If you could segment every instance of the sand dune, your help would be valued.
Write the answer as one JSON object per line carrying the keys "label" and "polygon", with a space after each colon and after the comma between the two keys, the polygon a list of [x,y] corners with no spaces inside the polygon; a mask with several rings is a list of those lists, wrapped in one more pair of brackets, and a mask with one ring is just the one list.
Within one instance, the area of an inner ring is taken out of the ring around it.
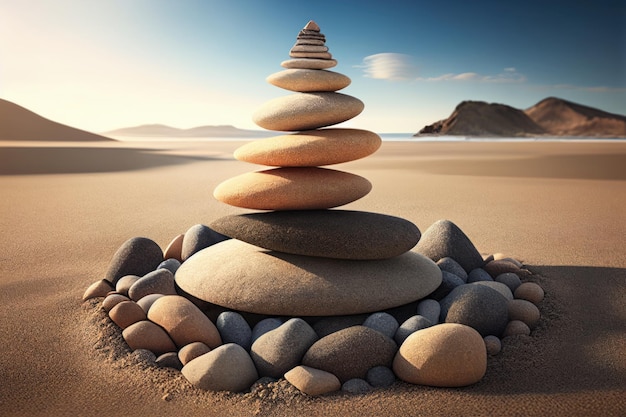
{"label": "sand dune", "polygon": [[[385,142],[374,156],[344,165],[340,168],[368,178],[374,186],[370,195],[345,207],[406,217],[423,231],[437,219],[446,218],[458,223],[483,253],[503,252],[524,261],[546,292],[540,324],[530,337],[505,338],[502,354],[490,359],[487,373],[481,382],[467,388],[437,389],[402,383],[364,395],[334,394],[318,398],[302,396],[284,381],[247,394],[207,393],[194,388],[176,371],[151,367],[130,353],[118,330],[92,303],[81,304],[81,296],[88,285],[102,277],[115,250],[129,237],[148,236],[163,246],[192,225],[243,211],[214,201],[212,189],[223,180],[252,169],[229,156],[241,142],[204,142],[196,143],[142,143],[140,149],[128,144],[49,144],[26,146],[0,144],[0,156],[8,149],[13,160],[19,158],[24,166],[13,163],[0,175],[0,228],[3,232],[0,272],[0,330],[3,338],[0,357],[0,416],[94,415],[277,416],[392,416],[425,415],[623,416],[625,412],[626,351],[622,340],[626,331],[626,260],[624,253],[626,190],[625,143],[561,143],[557,142],[487,143]],[[55,165],[42,165],[36,156],[49,152],[71,166],[67,170]]]}

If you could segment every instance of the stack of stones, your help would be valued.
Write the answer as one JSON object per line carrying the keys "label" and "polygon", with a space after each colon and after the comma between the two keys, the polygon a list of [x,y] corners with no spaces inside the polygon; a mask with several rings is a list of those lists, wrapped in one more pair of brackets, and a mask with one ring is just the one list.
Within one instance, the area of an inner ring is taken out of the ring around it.
{"label": "stack of stones", "polygon": [[356,98],[336,92],[350,84],[348,76],[327,70],[338,63],[331,57],[319,27],[312,20],[300,31],[296,44],[290,52],[291,59],[280,64],[287,69],[269,76],[267,82],[296,93],[266,102],[254,115],[254,122],[269,130],[298,132],[255,141],[237,149],[234,156],[241,161],[278,167],[244,174],[221,183],[214,191],[214,196],[222,202],[242,208],[265,211],[223,217],[210,224],[211,229],[232,238],[200,251],[184,263],[176,274],[176,283],[185,292],[203,301],[233,310],[274,316],[328,316],[358,314],[384,310],[419,300],[434,291],[441,284],[441,272],[430,259],[411,251],[420,239],[420,231],[414,224],[402,218],[369,212],[332,209],[362,198],[371,190],[371,183],[365,178],[347,172],[320,167],[350,161],[370,155],[381,146],[381,138],[373,132],[358,129],[324,128],[353,118],[363,110],[363,103]]}

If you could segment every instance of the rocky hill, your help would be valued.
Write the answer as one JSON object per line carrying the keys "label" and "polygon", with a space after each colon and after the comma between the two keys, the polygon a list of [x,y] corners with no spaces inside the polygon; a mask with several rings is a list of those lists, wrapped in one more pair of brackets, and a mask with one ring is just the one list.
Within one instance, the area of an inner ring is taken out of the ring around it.
{"label": "rocky hill", "polygon": [[12,102],[0,99],[0,140],[15,141],[109,141],[113,139],[81,130],[49,120],[31,111]]}
{"label": "rocky hill", "polygon": [[520,110],[503,104],[489,103],[478,101],[464,101],[457,106],[451,116],[427,126],[420,130],[415,136],[426,135],[449,135],[495,137],[563,136],[574,137],[626,137],[626,117],[609,113],[593,108],[570,102],[561,99],[550,97],[525,110]]}

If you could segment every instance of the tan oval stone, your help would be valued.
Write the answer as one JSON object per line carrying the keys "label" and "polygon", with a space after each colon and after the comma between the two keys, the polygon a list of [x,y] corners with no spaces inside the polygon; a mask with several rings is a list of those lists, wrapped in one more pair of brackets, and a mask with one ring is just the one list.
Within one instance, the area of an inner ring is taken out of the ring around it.
{"label": "tan oval stone", "polygon": [[469,385],[477,382],[485,375],[487,364],[487,354],[485,344],[481,335],[471,327],[455,323],[443,323],[412,333],[400,347],[394,359],[393,370],[397,377],[405,381],[413,384],[444,387],[459,387]]}
{"label": "tan oval stone", "polygon": [[172,258],[182,262],[182,250],[184,234],[180,234],[173,239],[168,245],[164,251],[163,259],[168,259]]}
{"label": "tan oval stone", "polygon": [[516,289],[514,294],[515,298],[529,301],[536,305],[537,305],[543,300],[544,296],[544,291],[541,286],[535,283],[531,282],[524,282]]}
{"label": "tan oval stone", "polygon": [[339,380],[336,376],[329,372],[301,365],[295,367],[286,373],[285,372],[284,378],[299,390],[304,393],[311,396],[316,396],[339,390],[341,388],[341,384]]}
{"label": "tan oval stone", "polygon": [[359,159],[372,154],[378,150],[382,142],[378,135],[370,131],[355,129],[332,128],[319,130],[303,131],[295,134],[278,136],[265,139],[259,139],[244,145],[235,150],[234,157],[240,161],[271,166],[294,167],[311,167],[343,163]]}
{"label": "tan oval stone", "polygon": [[193,342],[203,342],[212,349],[222,344],[220,335],[216,327],[204,313],[190,301],[182,296],[174,295],[165,295],[154,302],[147,313],[148,319],[162,327],[167,333],[179,348]]}
{"label": "tan oval stone", "polygon": [[436,289],[441,282],[441,272],[434,262],[414,252],[408,252],[393,258],[381,260],[357,261],[304,256],[268,251],[232,238],[202,250],[186,261],[176,273],[176,282],[182,290],[202,300],[234,310],[271,315],[308,316],[346,315],[378,311],[412,302],[424,297]]}
{"label": "tan oval stone", "polygon": [[536,305],[529,301],[521,299],[508,300],[508,310],[509,320],[513,321],[516,320],[524,322],[530,329],[534,329],[540,319],[540,312]]}
{"label": "tan oval stone", "polygon": [[253,115],[253,121],[262,128],[270,130],[283,131],[298,131],[315,129],[340,123],[354,118],[363,111],[364,105],[359,99],[336,92],[317,92],[315,93],[299,93],[273,99],[262,105]]}
{"label": "tan oval stone", "polygon": [[301,92],[315,92],[326,91],[330,92],[339,90],[348,86],[351,82],[350,78],[342,74],[336,72],[325,70],[303,69],[287,69],[273,74],[266,78],[267,82],[275,86],[292,91]]}
{"label": "tan oval stone", "polygon": [[184,346],[179,350],[178,355],[179,359],[183,365],[185,365],[192,360],[202,355],[211,351],[211,349],[205,344],[201,342],[194,342]]}
{"label": "tan oval stone", "polygon": [[217,186],[214,191],[214,197],[220,201],[230,205],[245,208],[261,210],[289,210],[322,209],[335,207],[350,203],[363,197],[371,190],[371,183],[365,178],[342,171],[313,167],[288,167],[247,173],[228,179]]}
{"label": "tan oval stone", "polygon": [[142,308],[133,301],[122,301],[113,307],[109,312],[109,316],[120,328],[124,329],[135,323],[146,319],[146,315]]}
{"label": "tan oval stone", "polygon": [[158,325],[148,320],[136,322],[122,331],[122,336],[132,350],[143,349],[149,350],[158,356],[158,355],[169,352],[175,352],[177,349],[173,342],[166,332]]}
{"label": "tan oval stone", "polygon": [[131,301],[130,299],[122,294],[116,293],[112,293],[108,295],[107,295],[103,301],[102,306],[105,311],[108,312],[114,307],[118,304],[124,301]]}
{"label": "tan oval stone", "polygon": [[100,280],[95,282],[90,285],[86,290],[83,296],[82,300],[85,301],[92,298],[102,297],[106,297],[108,293],[114,289],[113,284],[109,281],[105,279]]}
{"label": "tan oval stone", "polygon": [[334,67],[337,65],[337,61],[334,59],[326,59],[304,58],[294,58],[281,62],[281,66],[288,69],[292,68],[313,69],[326,69]]}

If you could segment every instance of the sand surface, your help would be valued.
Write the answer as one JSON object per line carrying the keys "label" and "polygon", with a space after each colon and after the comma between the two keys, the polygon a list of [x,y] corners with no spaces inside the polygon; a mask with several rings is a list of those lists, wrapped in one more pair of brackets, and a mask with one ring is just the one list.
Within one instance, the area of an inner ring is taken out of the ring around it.
{"label": "sand surface", "polygon": [[246,212],[214,201],[211,190],[223,180],[259,167],[233,160],[230,154],[244,142],[114,143],[38,143],[0,142],[0,228],[3,242],[0,257],[0,416],[96,415],[184,415],[188,416],[239,415],[364,415],[389,416],[426,415],[516,415],[611,416],[626,415],[626,143],[493,143],[427,143],[385,142],[376,155],[336,167],[368,178],[374,184],[370,195],[344,208],[377,212],[404,217],[423,230],[438,219],[450,219],[462,228],[482,253],[502,252],[523,261],[546,291],[541,322],[531,336],[504,339],[502,353],[489,361],[487,374],[479,384],[459,389],[437,389],[401,383],[366,395],[334,394],[314,399],[302,396],[282,382],[244,395],[198,391],[173,370],[151,368],[129,353],[118,331],[93,304],[80,302],[85,288],[103,276],[113,253],[128,237],[148,236],[164,247],[175,236],[197,223],[208,223],[222,215]]}

